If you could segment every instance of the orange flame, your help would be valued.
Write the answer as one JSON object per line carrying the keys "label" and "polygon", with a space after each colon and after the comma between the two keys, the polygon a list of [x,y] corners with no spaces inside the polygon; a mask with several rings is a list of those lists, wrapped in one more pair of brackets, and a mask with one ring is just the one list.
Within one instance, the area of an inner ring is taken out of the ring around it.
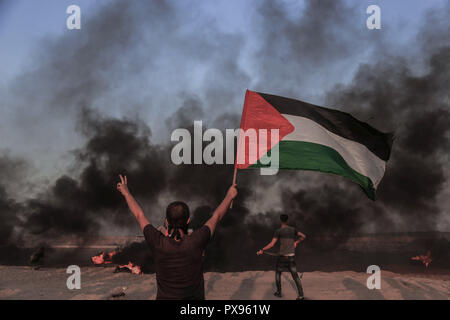
{"label": "orange flame", "polygon": [[131,262],[130,262],[126,265],[119,265],[119,268],[128,268],[131,272],[133,274],[142,274],[142,272],[140,266],[136,265],[135,265]]}
{"label": "orange flame", "polygon": [[96,265],[107,264],[111,264],[112,262],[112,258],[116,253],[116,251],[111,251],[113,252],[105,253],[107,252],[102,252],[101,254],[97,256],[93,256],[91,259],[94,264]]}
{"label": "orange flame", "polygon": [[424,265],[425,263],[425,265],[427,269],[429,265],[432,261],[431,252],[429,251],[428,250],[426,255],[419,255],[411,258],[411,260],[421,261]]}

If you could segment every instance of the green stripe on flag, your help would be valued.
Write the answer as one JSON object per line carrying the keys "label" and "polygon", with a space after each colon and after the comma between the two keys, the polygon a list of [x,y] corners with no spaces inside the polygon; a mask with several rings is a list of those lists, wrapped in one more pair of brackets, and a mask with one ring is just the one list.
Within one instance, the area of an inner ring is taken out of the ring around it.
{"label": "green stripe on flag", "polygon": [[[338,152],[331,148],[326,146],[314,143],[299,141],[280,141],[279,146],[279,168],[283,169],[306,170],[319,171],[339,175],[347,178],[360,185],[371,200],[376,200],[376,196],[372,181],[367,177],[359,173],[350,167]],[[271,165],[263,165],[259,162],[249,167],[252,168],[268,167]]]}

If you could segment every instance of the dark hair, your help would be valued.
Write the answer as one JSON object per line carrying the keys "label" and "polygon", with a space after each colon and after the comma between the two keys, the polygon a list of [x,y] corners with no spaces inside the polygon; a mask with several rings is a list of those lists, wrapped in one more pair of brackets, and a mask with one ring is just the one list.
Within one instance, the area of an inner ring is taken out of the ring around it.
{"label": "dark hair", "polygon": [[190,214],[189,208],[186,203],[180,201],[176,201],[169,204],[166,210],[166,217],[168,224],[168,230],[170,237],[177,239],[181,238],[180,229],[187,235],[188,229],[188,221]]}
{"label": "dark hair", "polygon": [[288,220],[288,215],[286,214],[281,214],[280,217],[281,222],[286,223]]}

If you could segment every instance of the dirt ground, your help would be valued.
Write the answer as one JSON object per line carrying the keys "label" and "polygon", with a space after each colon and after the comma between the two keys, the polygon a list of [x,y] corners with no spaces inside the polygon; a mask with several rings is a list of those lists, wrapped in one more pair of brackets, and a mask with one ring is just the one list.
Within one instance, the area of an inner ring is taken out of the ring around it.
{"label": "dirt ground", "polygon": [[[155,299],[156,293],[156,280],[154,274],[135,275],[126,273],[113,273],[115,267],[81,267],[81,290],[67,290],[66,281],[69,276],[64,268],[43,268],[36,270],[30,267],[14,266],[0,266],[0,299],[86,299],[90,300],[107,299]],[[440,275],[414,274],[404,275],[386,271],[381,271],[381,290],[369,290],[366,286],[366,282],[369,275],[365,273],[349,271],[331,272],[304,272],[302,281],[306,298],[311,300],[322,299],[429,299],[449,300],[450,296],[450,275]],[[239,300],[244,299],[280,299],[273,296],[275,290],[274,279],[274,271],[248,271],[247,272],[223,273],[209,272],[205,274],[205,287],[207,299]],[[283,291],[283,299],[295,299],[295,286],[288,273],[283,273],[282,281]]]}

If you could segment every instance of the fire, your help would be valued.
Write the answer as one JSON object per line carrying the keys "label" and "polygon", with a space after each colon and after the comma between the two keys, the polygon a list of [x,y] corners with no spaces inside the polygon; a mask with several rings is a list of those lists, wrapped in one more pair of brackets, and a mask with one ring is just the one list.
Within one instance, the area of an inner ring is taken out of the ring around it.
{"label": "fire", "polygon": [[142,274],[142,272],[140,266],[136,265],[131,262],[130,262],[126,265],[119,265],[120,270],[121,269],[124,268],[128,268],[130,270],[132,274]]}
{"label": "fire", "polygon": [[411,258],[411,260],[421,261],[427,268],[432,261],[431,252],[429,251],[428,250],[426,255],[419,255]]}
{"label": "fire", "polygon": [[116,253],[116,251],[111,251],[113,252],[105,253],[107,252],[102,252],[101,254],[97,256],[93,256],[91,259],[94,264],[96,265],[107,264],[111,264],[112,262],[112,258]]}
{"label": "fire", "polygon": [[[117,251],[113,251],[108,253],[107,252],[103,252],[100,254],[91,258],[92,262],[96,265],[100,265],[113,264],[112,259],[114,255],[116,255]],[[134,264],[130,261],[127,265],[119,265],[117,266],[115,271],[113,272],[129,272],[133,274],[141,274],[143,273],[140,266]]]}

